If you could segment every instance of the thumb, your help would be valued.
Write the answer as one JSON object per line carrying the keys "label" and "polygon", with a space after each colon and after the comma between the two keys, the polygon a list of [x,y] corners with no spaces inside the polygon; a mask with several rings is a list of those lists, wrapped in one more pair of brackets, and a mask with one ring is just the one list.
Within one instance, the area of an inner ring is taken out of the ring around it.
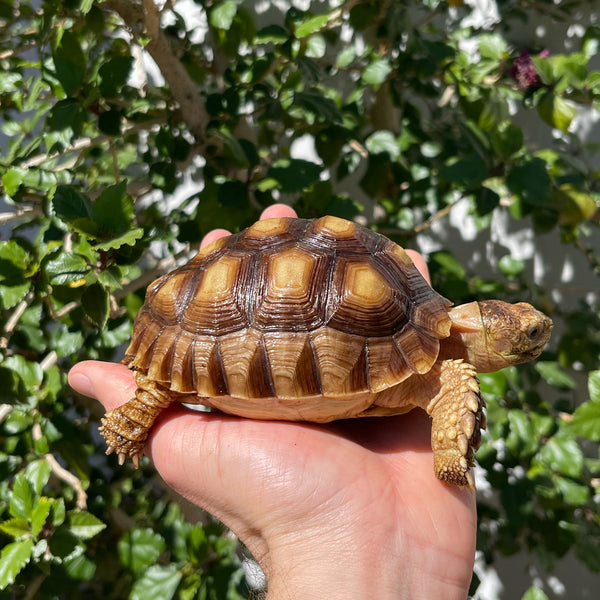
{"label": "thumb", "polygon": [[125,365],[98,361],[88,360],[76,364],[70,371],[68,375],[69,385],[77,392],[83,395],[94,398],[101,402],[107,411],[112,410],[125,403],[133,397],[137,386],[132,373]]}

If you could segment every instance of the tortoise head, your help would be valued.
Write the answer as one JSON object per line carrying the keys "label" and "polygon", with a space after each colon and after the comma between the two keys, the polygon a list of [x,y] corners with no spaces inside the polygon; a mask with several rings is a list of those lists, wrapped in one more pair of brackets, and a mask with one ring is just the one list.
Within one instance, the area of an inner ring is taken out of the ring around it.
{"label": "tortoise head", "polygon": [[472,364],[478,372],[491,372],[507,366],[530,361],[538,357],[549,340],[553,326],[552,320],[529,304],[524,302],[512,304],[497,300],[489,300],[480,302],[473,302],[452,308],[449,313],[452,323],[450,336],[442,341],[440,356],[444,358],[463,358]]}

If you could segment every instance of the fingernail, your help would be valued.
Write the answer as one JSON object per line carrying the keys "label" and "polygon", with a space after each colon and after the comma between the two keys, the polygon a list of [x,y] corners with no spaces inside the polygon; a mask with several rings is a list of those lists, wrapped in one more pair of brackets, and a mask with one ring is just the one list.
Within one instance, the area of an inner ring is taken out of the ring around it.
{"label": "fingernail", "polygon": [[69,376],[69,383],[72,388],[76,391],[86,396],[95,397],[94,390],[92,383],[88,377],[80,373],[75,373]]}

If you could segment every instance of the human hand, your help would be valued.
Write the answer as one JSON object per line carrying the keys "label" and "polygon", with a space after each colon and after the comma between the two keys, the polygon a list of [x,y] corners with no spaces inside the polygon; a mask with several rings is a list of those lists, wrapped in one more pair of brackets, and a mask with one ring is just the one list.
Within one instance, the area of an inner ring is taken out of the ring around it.
{"label": "human hand", "polygon": [[[218,517],[242,539],[267,574],[269,600],[324,598],[387,598],[465,600],[474,561],[476,523],[475,496],[467,491],[441,483],[434,475],[430,439],[430,419],[419,409],[402,416],[356,419],[321,425],[303,423],[248,420],[221,414],[193,413],[178,404],[167,409],[152,429],[146,451],[164,480],[184,497]],[[77,364],[68,376],[73,389],[98,399],[109,411],[131,399],[136,387],[131,371],[122,365],[89,361]],[[268,208],[262,217],[294,216],[293,210],[280,205]],[[203,246],[230,232],[217,229],[206,236]],[[418,268],[427,276],[426,264],[418,254],[408,251]]]}

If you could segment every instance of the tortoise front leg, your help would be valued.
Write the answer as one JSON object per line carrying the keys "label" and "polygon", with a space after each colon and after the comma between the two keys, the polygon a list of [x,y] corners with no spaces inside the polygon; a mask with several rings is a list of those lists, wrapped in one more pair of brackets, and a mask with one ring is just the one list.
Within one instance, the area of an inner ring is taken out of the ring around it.
{"label": "tortoise front leg", "polygon": [[467,487],[470,491],[475,491],[475,483],[473,473],[471,468],[474,464],[474,451],[479,448],[481,441],[481,428],[485,429],[486,419],[484,411],[485,403],[480,394],[479,385],[474,368],[461,360],[447,359],[439,364],[440,389],[438,393],[431,401],[426,409],[432,418],[432,435],[431,442],[434,453],[434,467],[436,476],[442,481]]}
{"label": "tortoise front leg", "polygon": [[131,457],[136,468],[143,453],[150,429],[159,415],[172,401],[167,392],[157,387],[154,383],[136,371],[135,376],[138,387],[133,398],[123,405],[112,411],[106,413],[102,420],[102,424],[99,430],[107,442],[107,455],[115,451],[118,455],[119,464],[123,464],[126,458]]}

